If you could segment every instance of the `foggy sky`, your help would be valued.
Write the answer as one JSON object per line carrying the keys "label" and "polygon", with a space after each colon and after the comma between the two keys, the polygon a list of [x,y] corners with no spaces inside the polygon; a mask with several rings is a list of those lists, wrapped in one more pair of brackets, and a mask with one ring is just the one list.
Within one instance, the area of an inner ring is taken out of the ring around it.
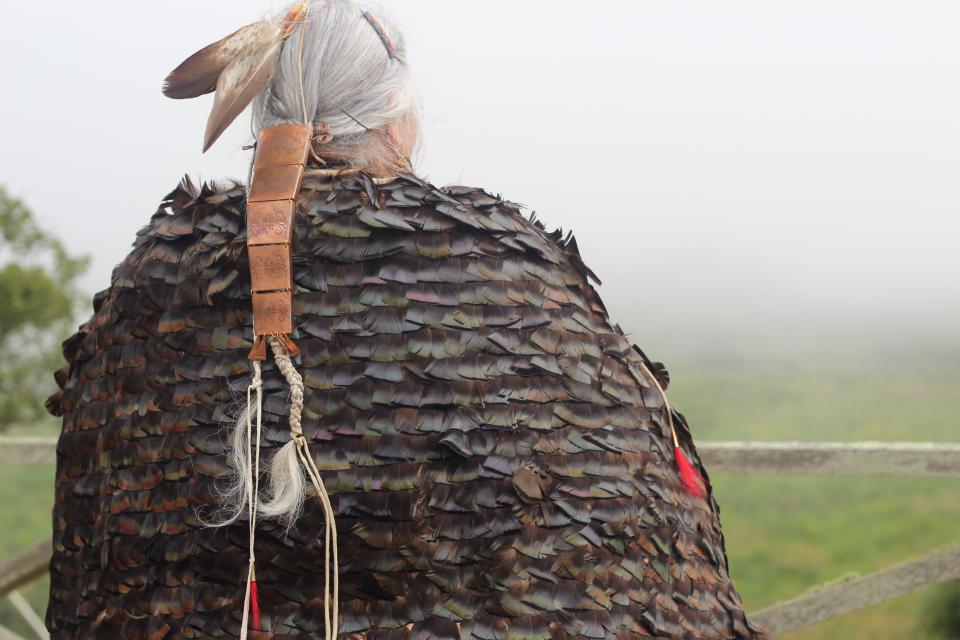
{"label": "foggy sky", "polygon": [[[601,291],[615,319],[652,351],[720,342],[839,340],[868,334],[882,336],[953,335],[960,320],[960,124],[960,37],[960,3],[950,1],[806,0],[799,2],[744,0],[593,2],[477,0],[394,0],[380,3],[404,28],[426,115],[419,172],[438,184],[475,184],[531,207],[547,225],[574,229],[584,258],[604,281]],[[184,173],[203,179],[246,176],[249,120],[243,115],[204,157],[199,151],[210,98],[175,102],[160,95],[161,80],[187,55],[271,10],[268,0],[171,0],[161,3],[107,1],[3,2],[0,182],[31,205],[43,224],[61,234],[72,250],[95,255],[85,286],[91,293],[107,286],[111,268],[127,253],[136,233]]]}

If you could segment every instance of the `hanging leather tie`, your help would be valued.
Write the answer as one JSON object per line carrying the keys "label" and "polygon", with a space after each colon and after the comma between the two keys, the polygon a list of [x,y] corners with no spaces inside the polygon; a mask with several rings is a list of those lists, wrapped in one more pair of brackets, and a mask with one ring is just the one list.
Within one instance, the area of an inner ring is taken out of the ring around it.
{"label": "hanging leather tie", "polygon": [[262,130],[258,141],[254,163],[254,173],[247,199],[247,244],[251,282],[255,344],[249,355],[249,359],[261,361],[267,359],[266,341],[266,336],[281,336],[292,355],[298,351],[290,336],[293,331],[292,304],[292,276],[291,245],[297,201],[305,166],[310,149],[313,126],[300,124],[282,124]]}

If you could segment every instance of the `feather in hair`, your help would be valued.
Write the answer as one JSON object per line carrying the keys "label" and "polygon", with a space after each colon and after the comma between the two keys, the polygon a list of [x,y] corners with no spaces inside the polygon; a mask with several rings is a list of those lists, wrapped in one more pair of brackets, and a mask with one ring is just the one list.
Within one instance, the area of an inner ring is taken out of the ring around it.
{"label": "feather in hair", "polygon": [[217,80],[214,102],[205,130],[203,151],[207,150],[220,135],[258,94],[266,84],[276,65],[277,53],[283,40],[281,28],[275,24],[264,21],[256,32],[250,32],[251,40],[224,69]]}
{"label": "feather in hair", "polygon": [[279,24],[270,20],[263,20],[246,26],[191,55],[166,77],[162,90],[164,95],[176,99],[194,98],[216,90],[214,102],[205,130],[203,151],[207,150],[264,87],[275,67],[278,49],[298,24],[305,21],[309,6],[306,1],[293,6]]}
{"label": "feather in hair", "polygon": [[243,27],[218,41],[207,46],[190,56],[168,75],[164,82],[162,90],[165,96],[176,99],[189,99],[212,92],[216,89],[219,78],[228,65],[239,57],[248,55],[252,48],[260,48],[278,41],[282,36],[281,27],[267,20],[263,20]]}

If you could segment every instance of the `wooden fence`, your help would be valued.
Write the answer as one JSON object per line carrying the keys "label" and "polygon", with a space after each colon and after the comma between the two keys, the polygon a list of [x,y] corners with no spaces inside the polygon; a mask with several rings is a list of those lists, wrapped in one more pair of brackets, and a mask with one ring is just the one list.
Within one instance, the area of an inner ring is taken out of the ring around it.
{"label": "wooden fence", "polygon": [[[811,443],[789,442],[702,442],[697,446],[705,465],[712,474],[735,474],[903,476],[960,476],[960,443]],[[931,585],[960,578],[960,543],[918,559],[865,576],[817,587],[797,597],[753,613],[751,618],[775,636],[892,599]],[[0,564],[0,597],[12,597],[14,604],[40,638],[47,638],[33,613],[15,589],[45,574],[51,553],[51,541],[48,537]],[[55,440],[40,438],[0,438],[0,464],[52,464],[55,460]],[[18,638],[8,630],[0,626],[0,640]]]}

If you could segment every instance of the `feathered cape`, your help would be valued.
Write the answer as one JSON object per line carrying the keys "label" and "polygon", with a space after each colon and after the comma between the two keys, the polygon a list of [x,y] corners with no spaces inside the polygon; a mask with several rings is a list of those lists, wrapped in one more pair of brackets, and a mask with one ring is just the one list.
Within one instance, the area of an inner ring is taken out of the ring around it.
{"label": "feathered cape", "polygon": [[[679,484],[662,398],[637,371],[645,358],[609,319],[573,242],[522,216],[518,207],[476,188],[438,188],[410,175],[379,185],[364,174],[341,176],[307,170],[293,244],[296,338],[307,392],[304,429],[336,510],[340,536],[342,639],[755,638],[762,634],[747,621],[728,571],[715,500],[691,496]],[[57,376],[62,389],[49,403],[64,419],[58,450],[49,625],[53,638],[218,638],[238,636],[246,565],[246,523],[219,529],[203,526],[217,500],[217,480],[227,474],[224,432],[238,406],[235,393],[247,382],[252,331],[242,185],[195,188],[187,179],[167,197],[113,276],[111,287],[94,297],[94,315],[64,346],[67,365]],[[258,578],[265,630],[251,638],[312,638],[322,634],[322,511],[314,499],[290,533],[275,523],[261,523],[257,538]],[[276,370],[265,366],[266,442],[276,448],[287,440],[286,391]],[[703,473],[685,427],[680,440]]]}

